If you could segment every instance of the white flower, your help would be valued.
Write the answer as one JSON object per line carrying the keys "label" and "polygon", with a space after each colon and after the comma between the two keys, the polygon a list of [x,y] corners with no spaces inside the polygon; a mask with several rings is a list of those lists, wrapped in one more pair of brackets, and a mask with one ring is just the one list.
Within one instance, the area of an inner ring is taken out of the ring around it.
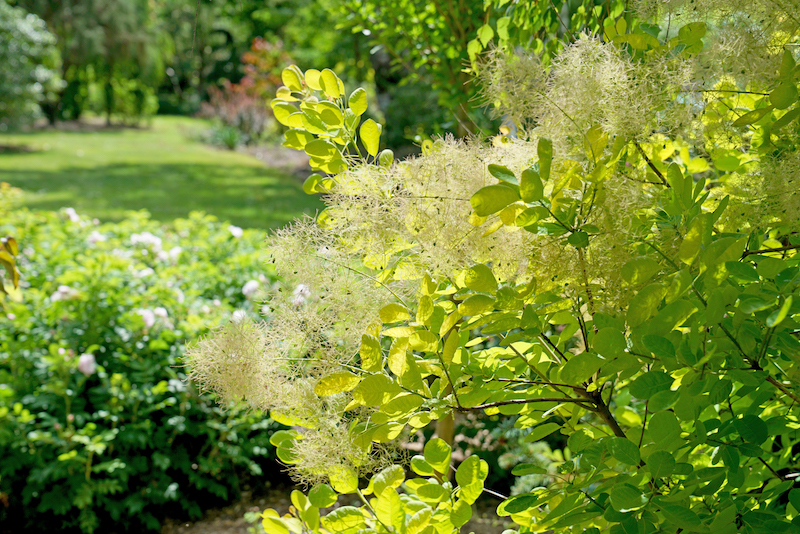
{"label": "white flower", "polygon": [[64,285],[60,285],[56,291],[49,297],[52,302],[63,300],[69,300],[77,296],[78,292],[72,288],[68,286]]}
{"label": "white flower", "polygon": [[243,286],[242,291],[243,295],[248,299],[252,298],[257,291],[260,285],[259,281],[255,280],[250,280]]}
{"label": "white flower", "polygon": [[205,304],[201,307],[201,311],[206,314],[210,313],[211,312],[211,308],[207,305]]}
{"label": "white flower", "polygon": [[103,242],[107,240],[106,236],[96,230],[95,230],[88,236],[87,240],[90,244],[94,244],[99,242]]}
{"label": "white flower", "polygon": [[97,218],[93,218],[92,220],[92,224],[96,226],[98,226],[100,224],[100,220]]}
{"label": "white flower", "polygon": [[243,229],[237,226],[233,225],[229,225],[228,228],[229,232],[231,233],[234,238],[240,238],[243,234]]}
{"label": "white flower", "polygon": [[183,304],[185,301],[185,295],[182,290],[178,289],[176,289],[176,299],[179,304]]}
{"label": "white flower", "polygon": [[67,216],[72,222],[76,222],[80,221],[80,217],[77,213],[75,209],[71,207],[66,207],[65,209],[64,207],[64,212]]}
{"label": "white flower", "polygon": [[162,244],[162,239],[147,231],[140,234],[136,233],[131,235],[131,243],[135,245],[140,243],[145,245],[152,246],[155,251],[161,250]]}
{"label": "white flower", "polygon": [[169,252],[169,257],[174,260],[182,253],[183,249],[179,246],[174,246],[176,247],[171,248]]}
{"label": "white flower", "polygon": [[7,315],[7,319],[11,321],[17,320],[16,319],[16,315],[12,313],[8,313]]}
{"label": "white flower", "polygon": [[271,308],[267,304],[263,304],[265,305],[262,305],[261,310],[262,315],[266,315],[270,313],[271,312]]}
{"label": "white flower", "polygon": [[212,304],[215,306],[221,306],[221,300],[219,299],[213,299]]}
{"label": "white flower", "polygon": [[153,314],[158,317],[164,318],[164,319],[168,318],[168,314],[167,310],[163,307],[159,306],[160,307],[156,307],[153,311]]}
{"label": "white flower", "polygon": [[237,310],[232,314],[232,318],[231,320],[235,323],[239,323],[243,321],[246,317],[246,312],[243,310]]}
{"label": "white flower", "polygon": [[78,370],[88,377],[89,376],[95,373],[97,365],[96,364],[96,360],[93,354],[85,353],[79,357],[78,364]]}
{"label": "white flower", "polygon": [[143,269],[137,273],[136,274],[137,277],[141,278],[155,274],[155,272],[152,268],[148,267]]}
{"label": "white flower", "polygon": [[169,254],[165,251],[161,250],[156,255],[156,259],[160,261],[164,261],[166,262],[169,258]]}
{"label": "white flower", "polygon": [[141,316],[145,325],[147,329],[151,328],[155,324],[156,318],[154,312],[148,309],[141,309],[136,311],[137,314]]}

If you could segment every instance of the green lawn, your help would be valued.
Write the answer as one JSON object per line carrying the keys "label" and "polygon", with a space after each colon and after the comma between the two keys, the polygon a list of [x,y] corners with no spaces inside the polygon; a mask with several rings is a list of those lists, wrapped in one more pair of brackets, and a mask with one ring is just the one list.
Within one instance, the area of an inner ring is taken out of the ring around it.
{"label": "green lawn", "polygon": [[297,178],[267,167],[260,161],[246,154],[216,149],[191,139],[206,128],[204,121],[180,117],[155,117],[150,128],[136,129],[100,129],[82,132],[60,131],[40,131],[26,134],[0,135],[0,146],[24,146],[31,151],[0,151],[0,179],[26,191],[24,204],[32,209],[54,210],[68,206],[88,215],[106,221],[120,220],[126,210],[148,209],[156,220],[166,221],[185,216],[191,211],[201,210],[243,227],[270,228],[281,226],[304,212],[311,213],[322,207],[318,199],[305,195]]}

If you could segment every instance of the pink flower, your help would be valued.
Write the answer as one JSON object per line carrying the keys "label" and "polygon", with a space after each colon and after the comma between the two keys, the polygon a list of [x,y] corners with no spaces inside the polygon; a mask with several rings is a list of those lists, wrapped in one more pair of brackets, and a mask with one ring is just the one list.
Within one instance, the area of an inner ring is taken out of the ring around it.
{"label": "pink flower", "polygon": [[78,366],[78,370],[88,377],[96,372],[96,367],[97,367],[95,358],[93,354],[85,353],[79,357]]}

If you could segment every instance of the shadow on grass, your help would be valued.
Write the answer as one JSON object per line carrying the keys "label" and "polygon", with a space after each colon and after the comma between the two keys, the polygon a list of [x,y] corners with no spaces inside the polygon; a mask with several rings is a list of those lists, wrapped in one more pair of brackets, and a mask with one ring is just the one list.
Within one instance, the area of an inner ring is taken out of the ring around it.
{"label": "shadow on grass", "polygon": [[0,170],[0,179],[29,193],[24,203],[28,208],[54,210],[68,206],[88,215],[106,221],[120,220],[127,210],[147,209],[155,220],[169,221],[197,210],[206,212],[243,227],[268,229],[282,226],[303,212],[312,213],[323,207],[319,199],[304,194],[300,182],[295,178],[267,168],[242,165],[174,164],[112,164],[88,168],[73,167],[60,169],[56,171]]}

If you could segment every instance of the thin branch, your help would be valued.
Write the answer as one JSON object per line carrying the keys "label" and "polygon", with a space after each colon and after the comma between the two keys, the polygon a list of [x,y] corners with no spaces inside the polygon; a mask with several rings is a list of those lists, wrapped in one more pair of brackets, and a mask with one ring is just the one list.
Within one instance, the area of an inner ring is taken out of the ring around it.
{"label": "thin branch", "polygon": [[773,475],[781,480],[786,480],[786,478],[777,472],[764,460],[760,457],[756,457],[768,470],[772,472]]}
{"label": "thin branch", "polygon": [[658,177],[661,181],[661,185],[663,185],[669,188],[671,187],[664,176],[658,168],[654,164],[652,160],[650,159],[637,141],[634,141],[634,144],[640,154],[645,160],[650,168]]}
{"label": "thin branch", "polygon": [[470,407],[460,407],[456,408],[458,411],[463,412],[479,410],[507,405],[516,405],[520,404],[553,402],[562,403],[573,403],[581,405],[582,403],[581,399],[570,398],[548,397],[543,398],[527,399],[514,399],[503,401],[492,402]]}
{"label": "thin branch", "polygon": [[761,249],[762,250],[745,251],[742,255],[742,259],[750,255],[764,254],[768,253],[781,252],[800,249],[800,245],[791,245],[787,246],[775,248]]}

